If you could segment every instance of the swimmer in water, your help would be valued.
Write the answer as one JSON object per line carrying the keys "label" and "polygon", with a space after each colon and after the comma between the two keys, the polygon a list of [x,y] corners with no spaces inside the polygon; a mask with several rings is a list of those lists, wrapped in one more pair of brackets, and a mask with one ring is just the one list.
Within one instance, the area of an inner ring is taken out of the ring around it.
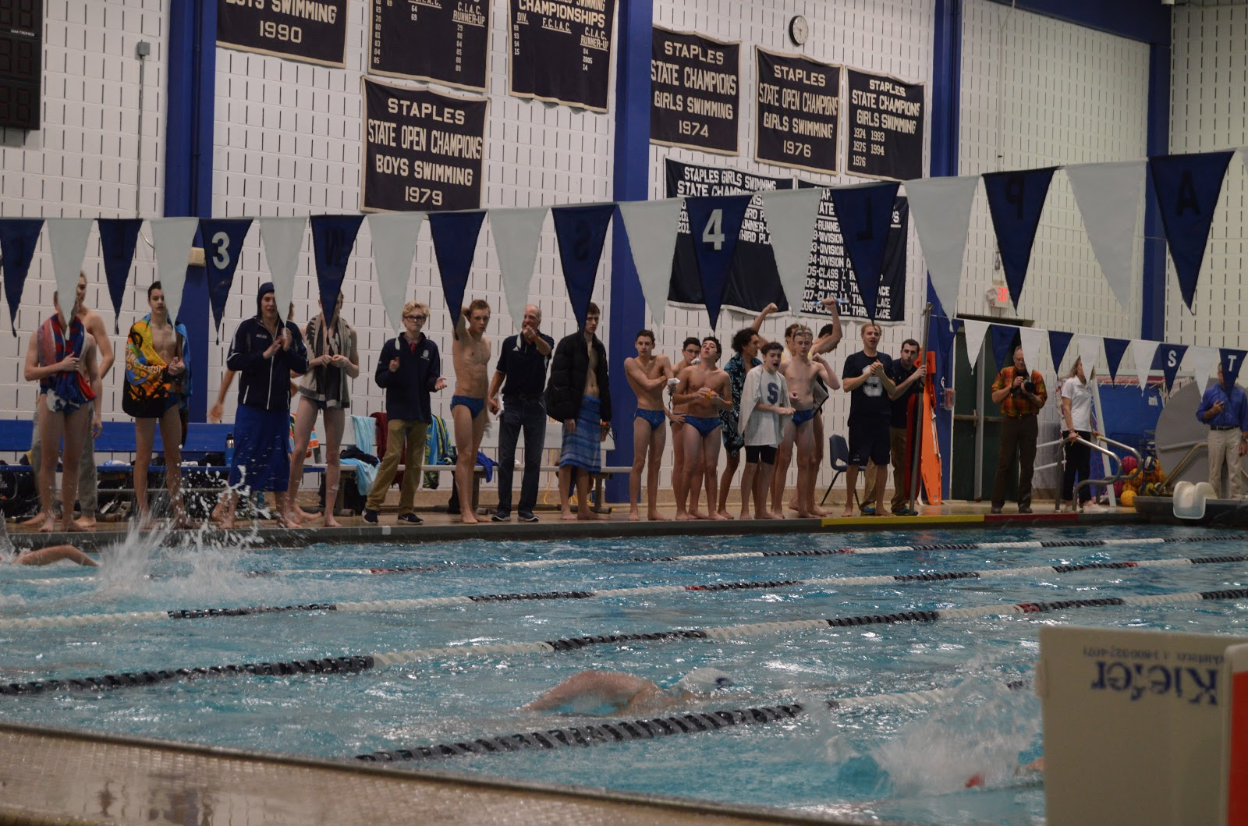
{"label": "swimmer in water", "polygon": [[[1034,777],[1044,774],[1045,766],[1045,762],[1044,757],[1040,757],[1027,764],[1016,768],[1015,773],[1016,777]],[[982,773],[977,773],[968,778],[965,784],[965,788],[985,787],[985,777]]]}
{"label": "swimmer in water", "polygon": [[608,715],[620,713],[630,714],[651,713],[704,699],[716,690],[733,685],[732,679],[724,672],[711,668],[696,668],[680,679],[670,689],[663,689],[654,682],[625,673],[591,670],[581,672],[567,679],[524,707],[529,710]]}
{"label": "swimmer in water", "polygon": [[20,565],[43,566],[67,559],[83,566],[98,567],[98,563],[74,546],[68,545],[52,546],[23,553],[18,551],[9,538],[5,521],[0,518],[0,560]]}

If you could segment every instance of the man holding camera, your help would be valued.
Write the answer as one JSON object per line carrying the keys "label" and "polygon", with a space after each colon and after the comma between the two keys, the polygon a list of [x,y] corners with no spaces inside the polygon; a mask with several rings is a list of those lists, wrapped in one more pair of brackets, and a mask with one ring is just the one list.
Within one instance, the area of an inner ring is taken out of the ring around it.
{"label": "man holding camera", "polygon": [[1001,370],[993,384],[991,398],[994,403],[1000,404],[1004,420],[1001,425],[997,472],[991,501],[993,514],[1001,514],[1011,465],[1019,452],[1018,510],[1023,514],[1031,513],[1032,481],[1038,434],[1038,413],[1046,404],[1047,394],[1041,373],[1027,370],[1022,348],[1018,347],[1013,352],[1013,365]]}

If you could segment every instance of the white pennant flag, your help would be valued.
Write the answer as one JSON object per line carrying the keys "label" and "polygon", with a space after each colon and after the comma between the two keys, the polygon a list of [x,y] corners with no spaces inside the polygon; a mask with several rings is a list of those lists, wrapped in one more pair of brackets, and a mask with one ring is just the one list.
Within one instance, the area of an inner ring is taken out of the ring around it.
{"label": "white pennant flag", "polygon": [[1030,370],[1038,370],[1041,363],[1042,344],[1048,339],[1047,330],[1023,326],[1018,329],[1022,349],[1026,364]]}
{"label": "white pennant flag", "polygon": [[1091,335],[1082,334],[1074,336],[1077,347],[1077,355],[1082,361],[1086,376],[1091,376],[1098,366],[1102,353],[1102,337]]}
{"label": "white pennant flag", "polygon": [[991,322],[968,319],[962,319],[968,360],[971,367],[975,369],[981,354],[983,343]]}
{"label": "white pennant flag", "polygon": [[293,286],[305,229],[306,217],[266,218],[258,219],[265,256],[274,289],[279,318],[285,321],[290,303],[293,297]]}
{"label": "white pennant flag", "polygon": [[54,274],[60,305],[67,318],[73,311],[76,295],[77,283],[81,270],[90,231],[94,219],[51,218],[46,221],[48,230]]}
{"label": "white pennant flag", "polygon": [[158,277],[161,282],[168,317],[172,322],[176,322],[182,299],[192,243],[200,220],[194,217],[176,217],[149,220],[149,224],[152,232]]}
{"label": "white pennant flag", "polygon": [[1136,373],[1141,391],[1145,392],[1151,367],[1158,347],[1159,342],[1135,339],[1130,342],[1130,350],[1133,355]]}
{"label": "white pennant flag", "polygon": [[404,212],[400,213],[380,213],[367,216],[379,291],[385,312],[394,329],[403,330],[402,317],[408,284],[411,278],[415,250],[421,226],[425,216],[425,212]]}
{"label": "white pennant flag", "polygon": [[1186,353],[1187,360],[1199,389],[1199,394],[1205,393],[1208,381],[1214,372],[1219,356],[1218,350],[1214,348],[1202,347],[1189,347]]}
{"label": "white pennant flag", "polygon": [[1146,160],[1128,162],[1087,164],[1064,167],[1071,185],[1098,263],[1119,304],[1127,310],[1131,298],[1133,273],[1132,263],[1137,222],[1144,202]]}
{"label": "white pennant flag", "polygon": [[760,193],[760,197],[771,240],[771,245],[778,270],[780,281],[792,314],[800,313],[806,286],[810,253],[821,201],[825,190],[821,188],[801,188],[792,190],[777,190]]}
{"label": "white pennant flag", "polygon": [[680,198],[652,201],[621,202],[618,206],[624,222],[632,255],[644,297],[656,324],[662,324],[667,303],[680,215],[684,200]]}
{"label": "white pennant flag", "polygon": [[956,313],[971,209],[979,176],[919,179],[905,182],[906,192],[928,271],[935,291],[947,316],[953,319]]}
{"label": "white pennant flag", "polygon": [[523,321],[543,225],[548,211],[546,206],[530,208],[498,209],[488,210],[492,235],[499,260],[502,281],[509,312],[518,330]]}

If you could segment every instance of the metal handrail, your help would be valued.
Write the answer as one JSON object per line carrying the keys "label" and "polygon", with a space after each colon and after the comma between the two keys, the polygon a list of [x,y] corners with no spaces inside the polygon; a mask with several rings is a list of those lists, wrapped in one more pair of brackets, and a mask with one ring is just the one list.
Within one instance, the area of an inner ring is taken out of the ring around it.
{"label": "metal handrail", "polygon": [[[1175,478],[1187,470],[1200,452],[1207,449],[1208,445],[1206,441],[1193,442],[1190,449],[1164,481],[1164,485],[1172,485]],[[1184,444],[1168,446],[1172,448],[1184,447]]]}
{"label": "metal handrail", "polygon": [[1104,479],[1094,480],[1089,479],[1083,480],[1076,485],[1073,492],[1073,497],[1078,512],[1083,512],[1083,505],[1079,497],[1079,492],[1085,487],[1092,487],[1096,485],[1114,485],[1115,482],[1131,478],[1143,472],[1141,455],[1136,449],[1101,434],[1094,437],[1108,444],[1122,449],[1135,457],[1137,461],[1137,468],[1132,474],[1123,474],[1123,466],[1120,457],[1112,451],[1079,437],[1075,442],[1087,445],[1092,449],[1112,458],[1115,462],[1116,470],[1113,475]]}

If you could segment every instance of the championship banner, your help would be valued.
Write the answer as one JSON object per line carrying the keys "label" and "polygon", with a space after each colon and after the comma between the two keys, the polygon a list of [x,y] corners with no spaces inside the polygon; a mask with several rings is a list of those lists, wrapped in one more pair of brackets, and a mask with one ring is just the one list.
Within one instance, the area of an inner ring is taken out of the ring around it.
{"label": "championship banner", "polygon": [[217,0],[217,46],[277,56],[312,63],[341,68],[345,66],[345,49],[347,0]]}
{"label": "championship banner", "polygon": [[362,211],[435,211],[473,209],[480,207],[485,124],[489,99],[452,96],[425,89],[399,87],[362,78],[364,93],[364,170],[361,203]]}
{"label": "championship banner", "polygon": [[[861,298],[855,275],[848,257],[830,193],[827,189],[822,198],[812,245],[807,286],[800,311],[807,314],[826,315],[820,304],[822,298],[832,295],[845,299],[845,305],[839,309],[842,318],[868,319],[868,312]],[[904,318],[906,291],[906,249],[909,203],[905,197],[896,197],[888,231],[874,315],[878,322],[901,322]],[[819,185],[799,180],[799,187],[815,187]]]}
{"label": "championship banner", "polygon": [[[771,247],[771,239],[758,197],[753,199],[742,221],[728,279],[721,297],[721,305],[756,314],[771,302],[784,312],[788,307]],[[670,198],[728,195],[793,188],[793,179],[775,178],[748,174],[733,170],[690,165],[666,159],[666,196]],[[694,309],[704,309],[705,303],[687,209],[683,207],[679,218],[677,242],[668,294],[668,301]],[[706,227],[696,227],[701,234]]]}
{"label": "championship banner", "polygon": [[756,125],[755,160],[824,174],[837,174],[840,98],[840,67],[817,62],[801,56],[775,54],[756,47],[757,80],[756,89],[757,114]]}
{"label": "championship banner", "polygon": [[650,141],[655,144],[686,147],[727,155],[738,155],[739,60],[740,44],[717,41],[698,34],[677,32],[653,26],[651,74],[652,94]]}
{"label": "championship banner", "polygon": [[611,48],[616,0],[509,0],[510,23],[509,76],[509,94],[601,112],[608,112],[609,79],[612,59]]}
{"label": "championship banner", "polygon": [[490,0],[458,0],[454,3],[426,0],[369,0],[372,8],[370,32],[369,69],[370,74],[436,82],[450,86],[480,92],[486,92],[489,51]]}
{"label": "championship banner", "polygon": [[924,84],[908,83],[889,76],[872,74],[847,68],[850,134],[847,171],[857,176],[897,180],[923,178],[924,122]]}

